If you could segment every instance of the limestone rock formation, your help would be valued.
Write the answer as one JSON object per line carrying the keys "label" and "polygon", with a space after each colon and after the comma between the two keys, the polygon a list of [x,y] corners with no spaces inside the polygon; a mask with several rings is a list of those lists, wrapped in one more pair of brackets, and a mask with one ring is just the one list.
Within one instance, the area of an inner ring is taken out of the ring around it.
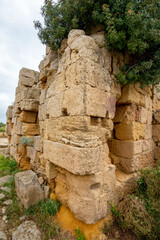
{"label": "limestone rock formation", "polygon": [[[24,169],[32,169],[37,172],[38,176],[48,181],[56,195],[64,205],[68,207],[74,213],[75,217],[89,224],[95,223],[104,217],[110,212],[110,203],[116,204],[126,195],[135,190],[138,170],[154,163],[154,151],[155,158],[159,158],[160,152],[159,137],[160,119],[158,110],[160,106],[160,99],[158,91],[150,85],[143,90],[138,84],[121,87],[116,81],[114,75],[123,64],[130,61],[130,56],[121,54],[117,52],[111,53],[104,46],[104,36],[102,31],[88,36],[81,30],[72,30],[69,34],[68,39],[63,42],[59,51],[53,51],[47,46],[46,56],[39,66],[40,73],[24,68],[20,72],[15,101],[13,107],[10,106],[7,112],[7,133],[9,142],[10,154],[14,156],[18,162],[20,167]],[[26,142],[22,144],[22,137],[26,137]],[[152,136],[152,123],[154,123]],[[153,140],[157,143],[155,148]],[[154,120],[151,118],[154,112]]]}

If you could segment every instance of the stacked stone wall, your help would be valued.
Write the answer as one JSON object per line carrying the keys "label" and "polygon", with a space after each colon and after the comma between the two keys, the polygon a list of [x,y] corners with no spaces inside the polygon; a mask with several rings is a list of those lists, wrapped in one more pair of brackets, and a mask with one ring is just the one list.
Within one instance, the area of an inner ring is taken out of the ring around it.
{"label": "stacked stone wall", "polygon": [[[51,51],[47,46],[45,59],[39,65],[40,73],[24,68],[20,71],[20,76],[13,110],[10,106],[7,115],[7,132],[10,145],[10,154],[14,156],[23,169],[31,168],[47,180],[53,191],[63,204],[73,212],[76,218],[88,224],[96,223],[100,219],[104,218],[110,211],[110,203],[117,204],[125,195],[134,191],[136,187],[137,171],[154,163],[154,147],[152,137],[152,115],[153,91],[152,86],[142,90],[138,84],[122,87],[116,81],[114,75],[121,66],[131,60],[129,56],[118,53],[110,53],[104,46],[104,33],[101,31],[88,36],[82,30],[72,30],[58,52]],[[21,144],[21,136],[34,139],[31,145]]]}

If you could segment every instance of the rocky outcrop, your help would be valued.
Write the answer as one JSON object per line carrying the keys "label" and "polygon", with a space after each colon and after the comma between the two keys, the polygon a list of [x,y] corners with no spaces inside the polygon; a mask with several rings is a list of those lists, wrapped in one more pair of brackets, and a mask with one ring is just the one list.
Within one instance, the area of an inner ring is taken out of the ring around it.
{"label": "rocky outcrop", "polygon": [[[16,158],[22,168],[27,169],[31,168],[51,184],[52,190],[64,205],[72,211],[77,219],[81,220],[88,224],[96,223],[110,212],[110,203],[117,204],[125,195],[135,191],[138,170],[154,163],[154,151],[153,139],[158,142],[156,136],[157,122],[154,128],[154,138],[152,138],[152,113],[156,111],[159,101],[151,86],[142,90],[138,84],[122,87],[116,81],[114,75],[121,66],[131,60],[129,54],[123,55],[117,52],[111,53],[104,47],[104,35],[101,31],[88,37],[83,30],[72,30],[69,34],[68,39],[63,41],[61,48],[58,52],[51,51],[47,46],[45,59],[39,65],[40,73],[24,68],[20,71],[19,82],[13,107],[9,107],[7,114],[7,132],[10,145],[10,154]],[[154,114],[154,120],[158,121],[158,113]],[[26,136],[26,141],[22,142],[22,137]]]}

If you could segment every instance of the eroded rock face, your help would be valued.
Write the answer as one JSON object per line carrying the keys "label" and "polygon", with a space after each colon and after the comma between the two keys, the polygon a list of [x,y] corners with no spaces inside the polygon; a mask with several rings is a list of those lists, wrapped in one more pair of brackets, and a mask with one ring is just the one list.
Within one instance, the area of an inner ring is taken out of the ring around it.
{"label": "eroded rock face", "polygon": [[[156,142],[155,155],[157,159],[159,155],[159,115],[158,108],[160,104],[158,90],[153,90],[151,86],[141,89],[138,84],[121,87],[116,81],[114,75],[124,63],[129,63],[132,59],[128,54],[124,55],[117,52],[111,53],[104,47],[104,34],[101,28],[101,32],[93,32],[88,37],[83,30],[72,30],[58,52],[53,51],[47,46],[45,59],[41,61],[39,67],[40,73],[24,68],[20,71],[20,77],[13,108],[10,106],[7,112],[7,131],[10,152],[17,160],[22,169],[32,169],[37,172],[38,177],[42,177],[50,183],[52,189],[63,204],[70,208],[76,218],[90,224],[94,223],[105,216],[110,210],[110,203],[117,204],[126,194],[130,193],[136,189],[137,171],[141,168],[146,167],[154,162],[154,147],[153,140]],[[33,139],[32,144],[24,144],[23,149],[19,146],[22,135]],[[152,115],[154,111],[154,116],[153,139],[152,139]]]}

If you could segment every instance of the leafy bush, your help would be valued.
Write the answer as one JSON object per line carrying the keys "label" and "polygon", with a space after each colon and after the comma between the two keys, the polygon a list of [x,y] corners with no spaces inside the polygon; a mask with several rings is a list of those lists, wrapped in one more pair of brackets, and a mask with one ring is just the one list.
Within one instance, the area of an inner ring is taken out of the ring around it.
{"label": "leafy bush", "polygon": [[138,181],[138,189],[136,195],[132,195],[125,198],[120,204],[118,208],[119,212],[118,218],[118,222],[125,228],[132,229],[137,235],[142,237],[142,239],[149,239],[151,240],[156,239],[160,239],[160,164],[157,168],[152,168],[141,171],[140,177]]}
{"label": "leafy bush", "polygon": [[45,0],[44,6],[41,9],[42,16],[44,17],[44,28],[39,21],[34,21],[35,27],[38,31],[38,35],[43,44],[47,44],[53,49],[58,49],[63,39],[66,38],[70,30],[75,28],[86,30],[93,26],[100,24],[105,25],[106,41],[106,47],[112,50],[120,51],[123,53],[127,52],[132,55],[134,60],[130,65],[126,65],[117,75],[117,77],[122,84],[126,84],[139,82],[143,85],[147,85],[153,83],[158,83],[160,80],[160,7],[160,0],[98,0],[100,1],[92,0],[60,0],[56,3],[51,0]]}

